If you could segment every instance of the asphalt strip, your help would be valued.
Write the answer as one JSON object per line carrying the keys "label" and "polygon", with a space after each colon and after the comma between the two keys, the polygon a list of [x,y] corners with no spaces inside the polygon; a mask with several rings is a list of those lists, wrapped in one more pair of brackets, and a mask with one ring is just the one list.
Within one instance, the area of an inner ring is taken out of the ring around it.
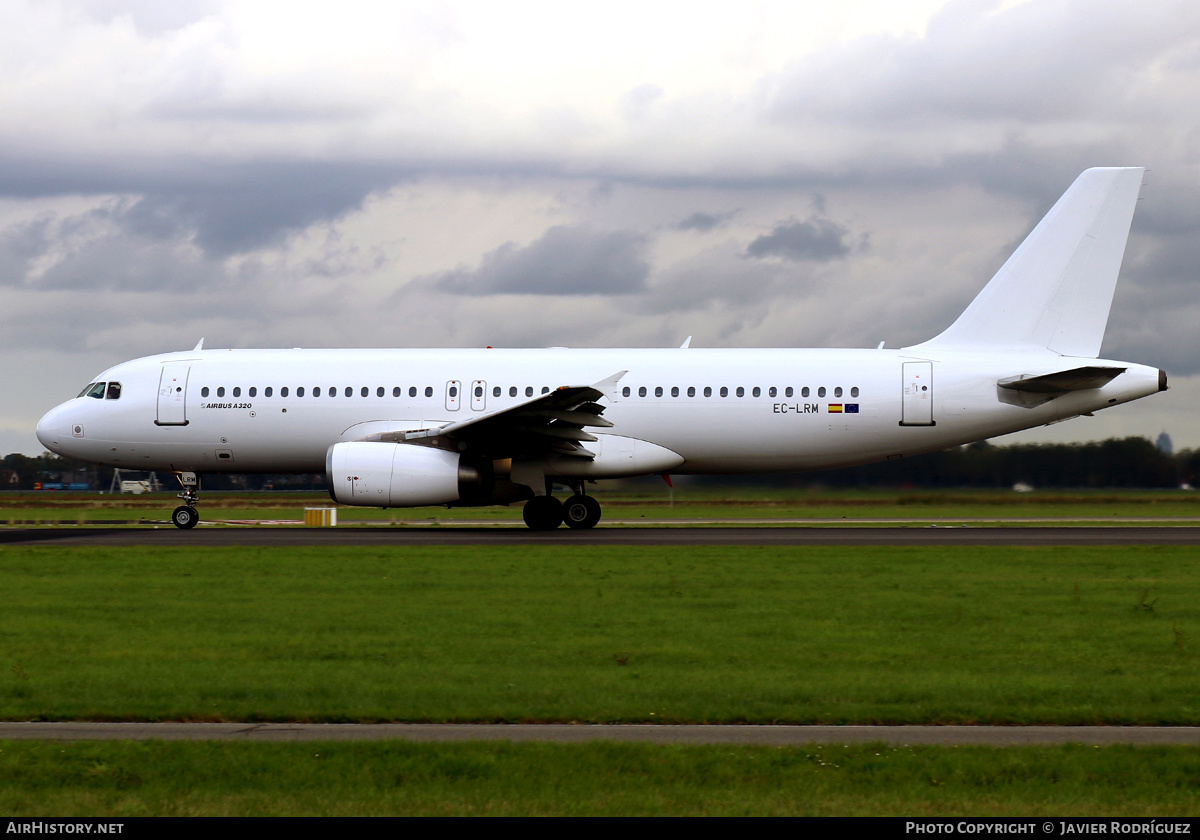
{"label": "asphalt strip", "polygon": [[408,740],[426,742],[482,741],[535,741],[564,743],[598,741],[686,744],[735,744],[777,746],[812,744],[881,743],[894,746],[929,745],[981,745],[996,746],[1077,744],[1092,746],[1117,745],[1200,745],[1200,727],[1092,726],[837,726],[499,724],[312,724],[286,723],[186,723],[0,722],[0,740],[198,740],[275,742]]}

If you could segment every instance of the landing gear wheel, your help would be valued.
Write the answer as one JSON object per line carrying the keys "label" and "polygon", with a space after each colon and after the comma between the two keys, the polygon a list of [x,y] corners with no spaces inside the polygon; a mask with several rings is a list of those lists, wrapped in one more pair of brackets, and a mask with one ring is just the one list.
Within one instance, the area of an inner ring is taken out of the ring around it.
{"label": "landing gear wheel", "polygon": [[594,527],[599,521],[601,517],[601,506],[592,496],[576,495],[568,499],[562,506],[564,522],[572,529],[589,529]]}
{"label": "landing gear wheel", "polygon": [[187,505],[181,505],[174,510],[172,516],[172,522],[177,528],[184,529],[191,529],[198,523],[199,519],[198,513],[195,508]]}
{"label": "landing gear wheel", "polygon": [[538,496],[527,501],[523,509],[523,519],[529,528],[535,530],[554,530],[563,522],[563,508],[559,500],[551,496]]}

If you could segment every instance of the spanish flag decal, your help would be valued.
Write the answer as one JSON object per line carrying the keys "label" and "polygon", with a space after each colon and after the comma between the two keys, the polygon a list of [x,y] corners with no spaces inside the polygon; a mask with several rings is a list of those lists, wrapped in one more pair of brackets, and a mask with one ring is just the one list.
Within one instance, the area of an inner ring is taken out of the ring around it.
{"label": "spanish flag decal", "polygon": [[842,413],[843,409],[842,404],[828,404],[828,413]]}

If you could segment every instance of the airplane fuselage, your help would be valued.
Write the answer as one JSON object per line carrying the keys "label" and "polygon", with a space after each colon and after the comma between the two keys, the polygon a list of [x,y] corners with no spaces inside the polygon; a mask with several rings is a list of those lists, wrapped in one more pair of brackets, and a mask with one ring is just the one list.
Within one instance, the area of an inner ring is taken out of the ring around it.
{"label": "airplane fuselage", "polygon": [[[597,382],[626,370],[607,394],[605,416],[613,428],[596,430],[592,450],[628,446],[630,458],[554,459],[546,474],[606,477],[663,472],[682,474],[800,471],[865,463],[913,455],[1062,420],[1136,399],[1160,390],[1160,371],[1152,367],[1092,359],[1070,359],[1047,351],[914,353],[906,350],[773,349],[297,350],[206,350],[149,357],[117,365],[94,380],[121,383],[117,400],[79,396],[50,411],[38,426],[38,437],[53,451],[75,458],[128,469],[234,473],[324,473],[329,446],[382,432],[434,428],[523,403],[565,385]],[[1003,402],[996,381],[1016,375],[1034,376],[1087,363],[1125,369],[1104,387],[1070,392],[1033,408]],[[654,451],[643,459],[628,440],[651,444]]]}

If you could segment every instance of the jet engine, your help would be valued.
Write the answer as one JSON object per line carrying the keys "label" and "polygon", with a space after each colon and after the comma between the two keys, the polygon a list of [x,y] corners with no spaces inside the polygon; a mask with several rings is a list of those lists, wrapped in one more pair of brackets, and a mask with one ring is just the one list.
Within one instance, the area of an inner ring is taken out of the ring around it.
{"label": "jet engine", "polygon": [[489,461],[478,465],[465,463],[459,453],[415,444],[353,441],[335,444],[328,449],[326,460],[329,492],[335,502],[350,505],[380,507],[409,507],[446,504],[490,496],[492,491],[492,471]]}

